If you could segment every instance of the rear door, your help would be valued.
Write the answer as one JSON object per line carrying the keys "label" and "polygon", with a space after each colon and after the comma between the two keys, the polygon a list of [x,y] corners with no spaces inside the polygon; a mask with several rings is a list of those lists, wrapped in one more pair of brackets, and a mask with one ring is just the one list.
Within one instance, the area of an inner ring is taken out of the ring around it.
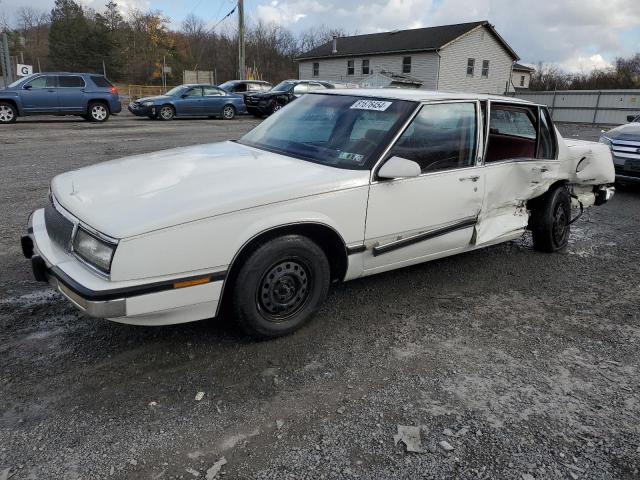
{"label": "rear door", "polygon": [[53,75],[40,75],[26,83],[22,88],[20,95],[24,111],[28,113],[57,113],[59,108],[58,98],[57,77]]}
{"label": "rear door", "polygon": [[58,78],[58,96],[60,108],[60,111],[72,113],[86,113],[88,96],[85,92],[86,87],[85,80],[80,75],[60,75]]}
{"label": "rear door", "polygon": [[488,130],[484,159],[485,195],[482,212],[479,219],[475,241],[477,245],[498,241],[502,237],[516,235],[525,229],[528,222],[527,201],[543,194],[558,177],[559,163],[557,159],[557,141],[551,120],[546,109],[530,104],[510,104],[506,102],[489,102],[484,111],[488,110]]}
{"label": "rear door", "polygon": [[203,97],[201,114],[206,115],[220,115],[223,107],[225,105],[229,95],[226,91],[212,86],[203,87]]}

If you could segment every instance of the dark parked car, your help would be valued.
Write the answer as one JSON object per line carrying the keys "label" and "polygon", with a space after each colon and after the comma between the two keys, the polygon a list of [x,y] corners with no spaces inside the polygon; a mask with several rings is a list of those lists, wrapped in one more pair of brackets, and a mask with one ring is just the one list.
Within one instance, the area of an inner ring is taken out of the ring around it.
{"label": "dark parked car", "polygon": [[105,122],[111,114],[118,114],[121,110],[121,105],[117,89],[102,75],[83,73],[73,73],[57,72],[55,73],[37,73],[20,79],[0,91],[0,123],[14,123],[19,116],[42,115],[77,115],[94,122]]}
{"label": "dark parked car", "polygon": [[271,83],[265,81],[253,80],[230,80],[219,85],[219,87],[230,93],[235,93],[243,96],[252,93],[264,92],[270,90],[272,87]]}
{"label": "dark parked car", "polygon": [[640,182],[640,115],[631,115],[626,118],[629,123],[617,127],[602,134],[599,141],[610,146],[616,173],[616,180]]}
{"label": "dark parked car", "polygon": [[250,94],[245,95],[244,100],[248,112],[257,117],[268,115],[278,110],[296,98],[308,92],[335,88],[335,85],[329,82],[321,81],[293,80],[285,80],[280,83],[267,92]]}
{"label": "dark parked car", "polygon": [[171,120],[175,117],[207,116],[211,118],[221,117],[226,120],[232,120],[237,114],[246,113],[242,97],[212,85],[190,84],[184,84],[173,88],[163,95],[143,98],[129,104],[128,108],[131,113],[138,116],[146,116],[152,119]]}

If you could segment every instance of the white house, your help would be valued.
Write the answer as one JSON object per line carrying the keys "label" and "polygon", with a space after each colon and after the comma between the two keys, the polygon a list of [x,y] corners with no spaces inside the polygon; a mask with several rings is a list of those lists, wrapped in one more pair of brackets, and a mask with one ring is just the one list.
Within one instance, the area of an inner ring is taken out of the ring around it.
{"label": "white house", "polygon": [[528,89],[530,84],[531,76],[535,69],[518,63],[514,63],[512,71],[512,79],[510,91],[515,91],[519,90]]}
{"label": "white house", "polygon": [[477,22],[336,38],[298,57],[299,78],[358,83],[376,73],[407,75],[421,83],[419,88],[433,90],[475,92],[480,93],[501,94],[509,90],[514,62],[520,58],[487,20]]}

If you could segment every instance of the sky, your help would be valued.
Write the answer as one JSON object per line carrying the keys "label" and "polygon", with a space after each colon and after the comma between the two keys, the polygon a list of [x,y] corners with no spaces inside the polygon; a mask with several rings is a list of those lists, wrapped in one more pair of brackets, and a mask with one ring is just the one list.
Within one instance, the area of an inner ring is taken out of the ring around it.
{"label": "sky", "polygon": [[[492,23],[503,37],[521,57],[521,63],[534,64],[540,61],[555,64],[567,72],[578,72],[607,67],[619,56],[629,56],[640,51],[640,0],[475,0],[245,0],[247,23],[258,19],[282,24],[296,33],[322,24],[332,27],[339,27],[349,32],[366,33],[486,20]],[[211,27],[233,8],[236,0],[116,0],[123,11],[133,7],[160,10],[171,18],[174,27],[179,27],[181,20],[191,13],[203,18]],[[19,7],[25,4],[25,0],[0,0],[0,14],[12,22]],[[43,10],[50,10],[54,0],[29,0],[28,5]],[[217,28],[233,28],[238,18],[233,14]],[[80,0],[84,5],[100,9],[105,2],[101,0]]]}

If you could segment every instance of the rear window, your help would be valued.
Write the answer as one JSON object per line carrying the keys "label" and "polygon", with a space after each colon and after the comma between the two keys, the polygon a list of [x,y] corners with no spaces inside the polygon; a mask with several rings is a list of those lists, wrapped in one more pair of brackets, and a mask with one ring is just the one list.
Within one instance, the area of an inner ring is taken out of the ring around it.
{"label": "rear window", "polygon": [[63,88],[78,87],[84,87],[85,83],[82,77],[76,76],[58,76],[58,86]]}
{"label": "rear window", "polygon": [[112,85],[105,77],[101,76],[92,76],[90,77],[93,83],[98,87],[110,88]]}

